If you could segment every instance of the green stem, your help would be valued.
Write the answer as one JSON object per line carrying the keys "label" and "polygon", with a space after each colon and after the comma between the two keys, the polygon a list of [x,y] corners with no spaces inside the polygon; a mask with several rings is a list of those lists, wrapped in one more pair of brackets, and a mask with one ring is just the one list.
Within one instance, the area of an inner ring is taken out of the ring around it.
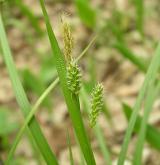
{"label": "green stem", "polygon": [[68,88],[66,76],[66,66],[63,54],[62,54],[57,41],[54,33],[51,26],[47,12],[45,8],[44,0],[39,0],[40,2],[44,17],[48,34],[54,57],[56,67],[60,81],[60,83],[64,96],[67,106],[73,125],[75,131],[83,153],[86,161],[88,165],[93,165],[97,164],[95,162],[94,156],[92,151],[91,146],[88,139],[87,134],[85,130],[82,118],[80,111],[80,107],[79,100],[78,96],[77,96],[70,92],[70,91]]}

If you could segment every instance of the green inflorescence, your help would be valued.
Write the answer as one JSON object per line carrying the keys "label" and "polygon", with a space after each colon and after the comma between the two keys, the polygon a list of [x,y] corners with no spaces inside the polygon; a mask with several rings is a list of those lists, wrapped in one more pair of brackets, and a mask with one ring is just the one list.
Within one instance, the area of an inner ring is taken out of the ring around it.
{"label": "green inflorescence", "polygon": [[77,95],[77,93],[78,95],[81,87],[81,77],[82,77],[80,69],[77,64],[78,63],[76,63],[72,60],[73,61],[69,62],[67,69],[67,81],[68,87],[71,91],[73,93]]}
{"label": "green inflorescence", "polygon": [[67,81],[68,89],[74,94],[78,95],[81,87],[81,77],[82,77],[80,69],[78,66],[78,65],[74,60],[72,56],[73,44],[73,38],[70,26],[70,24],[64,21],[66,20],[63,18],[62,17],[63,30],[63,34],[64,48],[64,52],[67,68]]}
{"label": "green inflorescence", "polygon": [[103,102],[103,85],[98,83],[93,90],[92,94],[90,95],[92,96],[91,105],[90,121],[90,126],[93,127],[96,125],[96,122],[99,115],[102,110]]}
{"label": "green inflorescence", "polygon": [[72,57],[72,52],[74,44],[73,39],[73,38],[70,25],[68,22],[65,22],[65,18],[62,17],[61,20],[62,18],[62,27],[63,37],[64,49],[64,53],[66,62],[71,61]]}

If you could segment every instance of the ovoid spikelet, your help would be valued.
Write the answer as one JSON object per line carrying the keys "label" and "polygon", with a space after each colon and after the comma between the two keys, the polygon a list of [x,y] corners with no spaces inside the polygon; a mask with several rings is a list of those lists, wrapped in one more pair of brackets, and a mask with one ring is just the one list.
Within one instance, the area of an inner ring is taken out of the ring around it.
{"label": "ovoid spikelet", "polygon": [[92,96],[91,101],[91,106],[90,121],[90,126],[93,127],[95,126],[97,119],[99,115],[102,110],[103,102],[103,85],[98,83],[93,90],[91,96]]}
{"label": "ovoid spikelet", "polygon": [[68,65],[67,70],[67,84],[70,91],[74,94],[78,95],[81,87],[81,77],[82,77],[80,69],[76,63],[72,60],[71,61]]}

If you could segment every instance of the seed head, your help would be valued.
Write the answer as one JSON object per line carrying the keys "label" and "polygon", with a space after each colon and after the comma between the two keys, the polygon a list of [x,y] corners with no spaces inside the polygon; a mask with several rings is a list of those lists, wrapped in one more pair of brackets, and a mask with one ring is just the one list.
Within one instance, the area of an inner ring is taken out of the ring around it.
{"label": "seed head", "polygon": [[68,22],[65,22],[65,19],[61,17],[62,23],[62,31],[63,35],[64,49],[64,53],[66,62],[68,62],[72,60],[72,53],[74,42],[73,43],[73,38],[70,25]]}
{"label": "seed head", "polygon": [[90,126],[93,127],[95,126],[97,119],[99,115],[102,110],[103,102],[103,85],[98,83],[93,90],[91,95],[92,97],[91,102],[91,106],[90,121]]}
{"label": "seed head", "polygon": [[67,84],[70,91],[75,94],[78,95],[81,87],[81,77],[82,77],[80,69],[76,63],[72,60],[68,65],[67,70]]}

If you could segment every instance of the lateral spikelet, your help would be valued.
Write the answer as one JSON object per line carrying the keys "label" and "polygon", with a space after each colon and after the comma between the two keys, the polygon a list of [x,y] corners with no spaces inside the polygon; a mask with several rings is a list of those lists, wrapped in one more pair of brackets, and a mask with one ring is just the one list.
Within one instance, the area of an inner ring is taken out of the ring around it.
{"label": "lateral spikelet", "polygon": [[91,106],[90,121],[90,126],[93,127],[95,126],[97,119],[99,115],[102,110],[103,102],[103,85],[98,83],[93,90],[91,96],[92,96],[91,101]]}

